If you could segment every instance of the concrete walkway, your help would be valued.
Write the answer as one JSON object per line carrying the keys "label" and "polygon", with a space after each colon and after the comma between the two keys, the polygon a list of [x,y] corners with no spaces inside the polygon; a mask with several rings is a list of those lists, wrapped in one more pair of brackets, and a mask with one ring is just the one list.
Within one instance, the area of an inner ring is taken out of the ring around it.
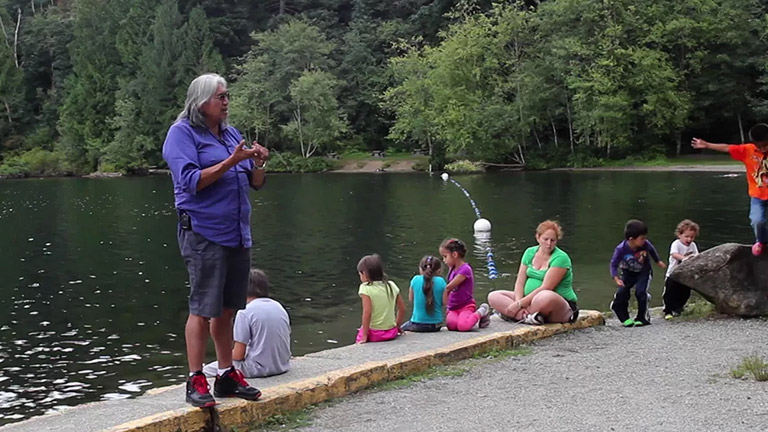
{"label": "concrete walkway", "polygon": [[235,399],[220,400],[215,412],[189,407],[184,400],[184,386],[180,385],[151,390],[136,399],[92,403],[2,427],[3,432],[33,431],[37,432],[54,431],[127,431],[158,432],[211,430],[212,416],[226,427],[256,423],[278,413],[296,410],[317,403],[364,389],[379,382],[395,379],[424,370],[435,365],[451,363],[494,348],[504,349],[571,330],[604,324],[602,315],[594,311],[582,311],[577,323],[563,325],[529,326],[504,322],[494,317],[489,328],[466,333],[444,331],[430,334],[409,333],[395,341],[343,347],[311,354],[292,360],[292,370],[284,375],[262,379],[250,379],[251,384],[261,389],[264,396],[260,402],[251,402]]}

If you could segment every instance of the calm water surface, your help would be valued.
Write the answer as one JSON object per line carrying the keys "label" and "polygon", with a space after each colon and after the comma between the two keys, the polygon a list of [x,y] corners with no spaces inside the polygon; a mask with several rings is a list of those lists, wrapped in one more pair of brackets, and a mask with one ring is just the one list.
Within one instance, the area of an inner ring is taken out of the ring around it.
{"label": "calm water surface", "polygon": [[[293,350],[296,355],[353,343],[360,316],[356,262],[362,255],[377,252],[384,257],[389,276],[405,290],[423,254],[436,254],[439,243],[447,236],[457,236],[476,248],[468,260],[476,270],[476,298],[483,299],[490,289],[511,289],[523,249],[534,244],[533,232],[538,222],[549,217],[560,220],[567,234],[560,245],[574,260],[574,281],[581,307],[606,310],[614,290],[607,268],[614,247],[622,238],[623,222],[634,216],[650,224],[650,237],[666,260],[675,225],[686,216],[701,224],[700,249],[729,241],[750,242],[744,174],[647,172],[535,172],[455,177],[472,195],[484,216],[493,222],[491,242],[501,279],[489,280],[484,272],[484,248],[472,239],[474,214],[466,197],[453,185],[425,175],[336,174],[270,176],[265,189],[252,193],[254,245],[252,262],[270,275],[274,297],[288,308],[293,322]],[[178,252],[169,176],[142,178],[104,179],[53,179],[0,181],[0,424],[90,401],[134,397],[150,388],[184,381],[185,372],[183,328],[186,317],[186,272]],[[657,270],[652,290],[654,304],[659,305],[663,274]]]}

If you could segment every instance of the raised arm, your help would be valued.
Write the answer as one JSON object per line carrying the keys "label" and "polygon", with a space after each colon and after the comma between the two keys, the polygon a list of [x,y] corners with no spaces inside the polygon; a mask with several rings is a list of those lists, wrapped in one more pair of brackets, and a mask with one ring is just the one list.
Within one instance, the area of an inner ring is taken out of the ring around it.
{"label": "raised arm", "polygon": [[[244,148],[245,141],[241,140],[239,144],[235,148],[234,152],[225,160],[217,164],[202,170],[200,176],[197,186],[197,191],[201,190],[218,180],[230,169],[240,162],[253,157],[261,150],[255,149],[250,149]],[[251,174],[251,184],[254,185],[254,179],[256,176]],[[263,171],[261,174],[261,183],[258,187],[263,183]]]}
{"label": "raised arm", "polygon": [[728,144],[718,144],[710,143],[702,139],[698,138],[693,138],[691,142],[691,146],[696,149],[707,149],[725,153],[728,153],[730,145]]}

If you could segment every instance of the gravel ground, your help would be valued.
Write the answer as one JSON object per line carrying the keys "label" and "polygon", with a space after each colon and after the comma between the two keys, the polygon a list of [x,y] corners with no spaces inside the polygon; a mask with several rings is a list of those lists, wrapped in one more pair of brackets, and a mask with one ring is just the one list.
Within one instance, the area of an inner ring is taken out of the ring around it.
{"label": "gravel ground", "polygon": [[560,430],[577,431],[768,431],[768,382],[732,378],[728,373],[746,356],[755,354],[768,357],[767,334],[768,322],[756,319],[748,320],[726,318],[670,323],[656,317],[653,325],[641,328],[621,328],[614,318],[605,326],[553,337],[532,346],[533,353],[522,357],[464,362],[473,366],[461,377],[441,377],[392,390],[368,391],[345,398],[330,406],[313,410],[310,415],[311,426],[301,429],[305,431],[417,431],[504,430],[527,431]]}

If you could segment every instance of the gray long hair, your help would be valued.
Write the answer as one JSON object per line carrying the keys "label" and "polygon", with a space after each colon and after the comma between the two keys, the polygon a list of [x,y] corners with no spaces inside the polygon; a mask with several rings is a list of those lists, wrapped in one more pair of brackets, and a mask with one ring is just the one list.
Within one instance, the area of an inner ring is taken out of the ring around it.
{"label": "gray long hair", "polygon": [[[183,110],[178,115],[176,122],[180,121],[184,119],[188,119],[190,124],[195,127],[207,127],[204,116],[200,111],[200,107],[214,96],[219,85],[227,88],[227,83],[225,79],[218,74],[211,73],[201,75],[194,79],[188,87],[186,99]],[[227,126],[226,118],[221,125],[222,129]]]}

